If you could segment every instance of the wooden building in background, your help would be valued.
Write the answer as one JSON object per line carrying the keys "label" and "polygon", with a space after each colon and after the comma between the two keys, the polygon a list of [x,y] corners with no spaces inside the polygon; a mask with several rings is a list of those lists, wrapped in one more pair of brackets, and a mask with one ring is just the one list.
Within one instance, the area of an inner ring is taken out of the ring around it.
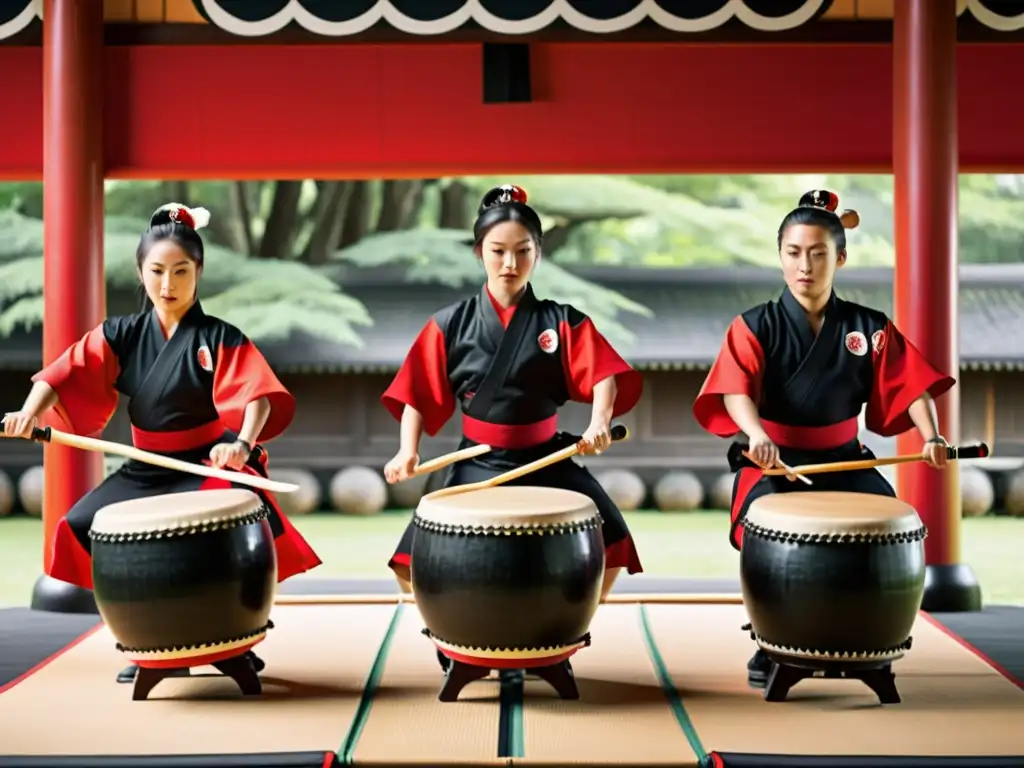
{"label": "wooden building in background", "polygon": [[[621,322],[636,338],[619,349],[645,376],[645,393],[635,411],[624,417],[633,439],[587,461],[597,471],[616,469],[634,472],[649,490],[670,471],[694,473],[707,489],[726,471],[726,441],[704,434],[692,417],[691,406],[731,320],[746,308],[780,294],[778,270],[751,268],[664,270],[609,267],[573,269],[579,275],[617,291],[651,309],[652,316],[620,315]],[[379,471],[398,448],[398,426],[378,401],[414,338],[432,312],[475,291],[477,287],[404,282],[398,273],[385,270],[352,270],[340,278],[346,292],[365,303],[375,323],[362,331],[365,343],[360,350],[306,337],[259,345],[299,402],[291,430],[269,445],[273,467],[309,470],[325,489],[339,470],[357,465]],[[963,442],[986,440],[1000,459],[984,465],[988,471],[1015,469],[1024,463],[1024,265],[968,265],[960,271],[961,431]],[[17,408],[29,388],[29,376],[40,364],[39,330],[0,342],[0,397],[7,407]],[[892,271],[884,268],[847,269],[839,276],[838,293],[844,298],[892,313]],[[12,479],[41,462],[41,448],[23,441],[0,441],[0,468]],[[455,449],[458,420],[453,418],[438,437],[423,440],[425,458]],[[570,403],[563,411],[561,427],[580,432],[589,421],[589,407]],[[130,431],[122,406],[104,435],[111,439],[130,443]],[[112,294],[109,298],[110,313],[133,312],[139,304],[137,294]],[[895,442],[864,433],[864,441],[878,453],[895,453]]]}

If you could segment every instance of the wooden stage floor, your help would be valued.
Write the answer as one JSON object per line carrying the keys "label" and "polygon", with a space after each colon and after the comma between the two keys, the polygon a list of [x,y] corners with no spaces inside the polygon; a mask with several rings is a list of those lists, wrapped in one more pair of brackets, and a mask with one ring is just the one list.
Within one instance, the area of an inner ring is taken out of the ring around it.
{"label": "wooden stage floor", "polygon": [[[591,627],[592,644],[573,658],[581,700],[559,701],[547,684],[527,678],[525,684],[488,679],[470,684],[455,704],[436,700],[443,676],[414,604],[397,602],[387,588],[362,589],[362,595],[340,594],[354,585],[318,585],[298,579],[280,598],[273,615],[275,627],[257,650],[265,662],[262,697],[243,698],[232,682],[213,673],[162,682],[143,703],[131,701],[131,686],[116,684],[115,675],[125,662],[96,616],[57,616],[16,609],[0,611],[0,767],[97,766],[116,768],[131,766],[380,766],[671,766],[708,768],[890,766],[894,768],[1024,766],[1024,687],[1020,680],[1021,643],[1015,658],[996,659],[962,628],[967,617],[918,617],[912,651],[894,666],[903,703],[882,707],[862,683],[817,679],[798,683],[785,703],[769,703],[746,685],[746,664],[754,647],[741,627],[747,620],[739,595],[688,594],[614,594],[615,602],[602,606]],[[1010,634],[1020,639],[1024,609],[1011,610],[995,623],[1017,622]],[[994,622],[988,610],[973,619]]]}

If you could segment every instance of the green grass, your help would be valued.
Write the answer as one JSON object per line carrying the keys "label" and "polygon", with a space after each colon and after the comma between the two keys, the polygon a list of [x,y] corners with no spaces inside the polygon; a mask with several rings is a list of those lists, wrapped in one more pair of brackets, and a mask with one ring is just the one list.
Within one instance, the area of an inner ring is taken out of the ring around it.
{"label": "green grass", "polygon": [[[738,554],[730,548],[726,540],[728,520],[723,512],[667,513],[645,511],[625,514],[636,541],[647,575],[671,577],[735,578],[738,567]],[[390,511],[375,516],[355,517],[324,513],[291,518],[325,562],[309,576],[332,577],[390,578],[386,563],[411,514],[407,511]],[[1024,542],[1024,518],[990,517],[964,519],[962,534],[962,560],[976,570],[986,603],[1024,604],[1024,581],[1018,555]],[[39,520],[18,516],[0,519],[0,558],[5,576],[0,582],[0,605],[27,605],[34,582],[41,570],[42,528]]]}

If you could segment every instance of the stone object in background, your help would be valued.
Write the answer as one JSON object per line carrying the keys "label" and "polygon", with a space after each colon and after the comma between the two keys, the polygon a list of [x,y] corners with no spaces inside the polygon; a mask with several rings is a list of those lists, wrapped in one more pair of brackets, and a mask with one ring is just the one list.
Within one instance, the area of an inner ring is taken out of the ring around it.
{"label": "stone object in background", "polygon": [[393,508],[402,509],[413,509],[418,506],[420,500],[426,491],[428,485],[434,475],[439,476],[436,481],[436,485],[440,486],[449,469],[447,467],[434,473],[418,476],[389,486]]}
{"label": "stone object in background", "polygon": [[299,486],[299,490],[291,493],[275,493],[274,497],[286,516],[305,515],[316,511],[320,505],[322,494],[321,484],[312,473],[304,469],[284,467],[270,470],[271,479],[281,482],[292,483]]}
{"label": "stone object in background", "polygon": [[0,516],[5,516],[10,514],[14,507],[14,487],[9,477],[2,471],[0,471]]}
{"label": "stone object in background", "polygon": [[1017,470],[1011,474],[1007,483],[1005,498],[1005,508],[1007,513],[1014,516],[1024,516],[1024,470]]}
{"label": "stone object in background", "polygon": [[690,511],[700,508],[704,498],[704,490],[700,481],[692,471],[669,471],[657,481],[653,493],[655,504],[658,509],[664,511]]}
{"label": "stone object in background", "polygon": [[988,473],[976,467],[965,466],[959,468],[962,502],[962,516],[969,517],[985,515],[991,511],[995,500],[995,495],[993,482]]}
{"label": "stone object in background", "polygon": [[358,515],[370,515],[378,513],[385,508],[388,493],[386,481],[379,472],[364,466],[350,466],[336,473],[331,481],[329,493],[333,508],[345,514]]}
{"label": "stone object in background", "polygon": [[25,513],[34,517],[41,517],[43,501],[44,481],[44,471],[42,466],[34,466],[25,471],[18,480],[18,494],[19,504]]}
{"label": "stone object in background", "polygon": [[646,497],[646,488],[643,481],[638,474],[630,470],[622,469],[610,469],[597,474],[596,478],[605,491],[622,511],[630,511],[639,509]]}
{"label": "stone object in background", "polygon": [[729,472],[718,475],[711,485],[708,493],[709,505],[710,509],[728,511],[731,507],[731,498],[735,477],[734,473]]}

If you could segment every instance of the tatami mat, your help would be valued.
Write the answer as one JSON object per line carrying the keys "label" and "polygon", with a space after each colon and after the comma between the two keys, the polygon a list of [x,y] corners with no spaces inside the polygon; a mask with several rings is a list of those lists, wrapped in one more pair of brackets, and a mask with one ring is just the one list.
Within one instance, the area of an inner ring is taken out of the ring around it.
{"label": "tatami mat", "polygon": [[710,751],[732,755],[987,756],[1024,755],[1024,691],[922,616],[915,625],[913,650],[894,666],[903,704],[882,706],[861,682],[805,680],[792,689],[788,702],[769,703],[746,683],[746,663],[755,647],[741,627],[747,620],[742,604],[662,604],[602,605],[591,626],[592,644],[572,657],[581,700],[561,701],[545,682],[528,680],[521,705],[513,696],[502,709],[497,679],[477,681],[464,688],[460,702],[442,703],[436,699],[444,678],[415,605],[356,605],[278,606],[274,612],[275,628],[257,650],[266,662],[263,697],[243,698],[232,682],[219,676],[164,680],[144,703],[131,701],[131,686],[117,684],[114,677],[126,662],[106,629],[100,629],[0,695],[0,755],[215,755],[296,752],[339,752],[340,763],[371,766],[561,766],[574,765],[696,768]]}
{"label": "tatami mat", "polygon": [[[261,676],[265,693],[259,697],[242,697],[232,680],[219,676],[163,680],[144,702],[132,701],[132,686],[115,683],[116,673],[127,664],[104,627],[25,680],[0,695],[0,723],[4,724],[0,752],[7,755],[126,755],[267,753],[309,751],[333,752],[338,749],[357,712],[364,682],[396,607],[392,606],[354,606],[341,610],[330,607],[279,607],[273,612],[274,628],[256,649],[267,665]],[[214,671],[203,667],[194,672]]]}
{"label": "tatami mat", "polygon": [[507,763],[497,758],[499,715],[499,686],[496,680],[484,680],[473,682],[464,688],[458,702],[442,703],[437,697],[445,678],[437,659],[435,646],[422,633],[423,621],[413,605],[402,606],[403,612],[385,657],[378,685],[371,700],[365,723],[355,736],[353,749],[340,757],[357,765],[499,765]]}
{"label": "tatami mat", "polygon": [[645,643],[638,605],[605,605],[600,608],[591,626],[592,645],[574,655],[572,663],[581,697],[575,701],[560,700],[547,682],[528,680],[525,685],[522,717],[523,757],[513,757],[512,764],[589,765],[698,766],[700,761],[667,703]]}
{"label": "tatami mat", "polygon": [[893,666],[902,704],[883,706],[860,681],[804,680],[792,688],[787,702],[769,703],[746,683],[746,664],[755,648],[748,634],[739,629],[747,620],[743,607],[730,605],[675,606],[653,605],[644,607],[653,636],[694,727],[707,751],[788,755],[990,756],[1024,754],[1024,691],[921,616],[914,626],[912,651]]}

